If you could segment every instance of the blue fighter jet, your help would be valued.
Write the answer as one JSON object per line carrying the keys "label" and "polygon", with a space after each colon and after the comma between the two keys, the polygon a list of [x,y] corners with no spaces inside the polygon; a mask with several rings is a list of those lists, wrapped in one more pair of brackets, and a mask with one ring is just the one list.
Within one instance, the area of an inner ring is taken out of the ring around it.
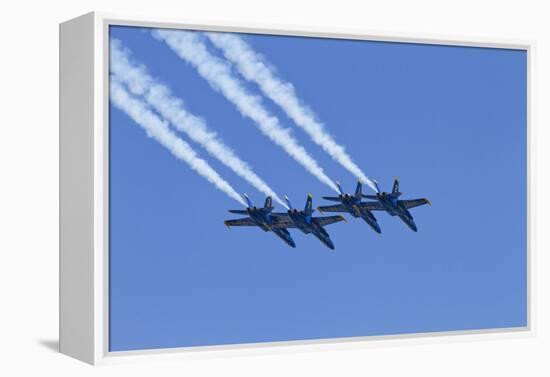
{"label": "blue fighter jet", "polygon": [[300,210],[293,208],[288,197],[284,196],[290,209],[286,213],[280,213],[274,214],[277,218],[277,222],[286,228],[299,228],[303,233],[307,234],[311,233],[330,249],[334,249],[334,245],[324,227],[325,226],[337,222],[346,221],[344,217],[339,215],[335,216],[319,217],[313,217],[312,215],[315,210],[312,207],[312,197],[310,193],[307,198],[304,210]]}
{"label": "blue fighter jet", "polygon": [[350,194],[344,193],[339,183],[336,183],[341,195],[334,197],[322,197],[326,200],[340,202],[340,204],[325,206],[319,206],[318,209],[321,212],[347,212],[356,218],[362,218],[372,229],[378,233],[381,233],[381,229],[375,217],[369,209],[365,205],[366,203],[362,202],[363,197],[362,190],[362,184],[359,180],[356,187],[355,194]]}
{"label": "blue fighter jet", "polygon": [[384,192],[380,192],[377,182],[375,180],[374,182],[378,191],[377,195],[362,195],[364,198],[377,200],[374,202],[366,202],[363,204],[365,208],[371,211],[377,211],[375,210],[385,211],[392,216],[397,216],[411,229],[417,233],[417,227],[409,210],[409,209],[426,204],[431,204],[429,200],[425,198],[418,199],[402,200],[398,199],[402,194],[399,190],[399,182],[397,177],[395,179],[391,193]]}
{"label": "blue fighter jet", "polygon": [[290,246],[294,248],[295,244],[289,232],[279,219],[279,217],[271,212],[274,208],[272,204],[272,199],[269,195],[265,201],[264,207],[259,208],[253,205],[247,195],[243,194],[248,204],[247,210],[229,210],[230,213],[245,215],[248,215],[248,217],[237,219],[224,221],[224,224],[229,228],[233,226],[257,226],[266,232],[271,231],[274,233]]}

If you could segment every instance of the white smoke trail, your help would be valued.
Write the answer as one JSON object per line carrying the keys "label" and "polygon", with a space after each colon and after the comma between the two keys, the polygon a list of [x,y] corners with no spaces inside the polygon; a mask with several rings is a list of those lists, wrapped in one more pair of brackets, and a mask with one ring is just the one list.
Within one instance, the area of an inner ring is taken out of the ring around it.
{"label": "white smoke trail", "polygon": [[110,94],[110,99],[115,106],[127,114],[130,118],[144,129],[148,135],[157,141],[171,152],[177,158],[185,162],[194,170],[220,190],[246,207],[246,204],[241,197],[205,160],[201,159],[191,147],[191,146],[181,139],[169,129],[168,124],[162,120],[149,109],[145,103],[128,93],[116,78],[111,77]]}
{"label": "white smoke trail", "polygon": [[286,203],[258,176],[246,162],[241,159],[219,138],[217,134],[209,129],[204,120],[188,112],[185,108],[182,101],[173,95],[168,87],[160,83],[149,74],[144,66],[138,65],[131,61],[129,50],[123,47],[120,41],[112,38],[110,44],[110,70],[115,77],[127,86],[134,95],[141,96],[164,118],[170,122],[175,128],[187,134],[189,138],[203,147],[213,156],[267,196],[271,197],[282,206],[287,207]]}
{"label": "white smoke trail", "polygon": [[206,34],[212,43],[223,52],[224,56],[236,66],[241,75],[249,81],[257,83],[263,93],[281,107],[292,120],[309,135],[314,142],[321,147],[336,161],[356,177],[370,186],[373,190],[377,191],[374,184],[352,160],[343,146],[339,145],[318,120],[312,110],[305,105],[298,97],[292,84],[284,81],[277,76],[275,71],[262,55],[254,51],[252,47],[237,35],[229,33],[210,32]]}
{"label": "white smoke trail", "polygon": [[230,67],[222,60],[212,55],[201,40],[196,32],[192,32],[176,30],[157,29],[152,32],[154,37],[164,42],[181,58],[194,66],[199,74],[210,84],[212,88],[222,93],[226,99],[234,104],[243,116],[248,117],[254,121],[262,132],[283,149],[308,171],[335,191],[339,192],[335,184],[324,172],[318,164],[298,142],[291,134],[290,130],[281,126],[277,117],[271,115],[261,102],[259,97],[252,95],[232,73]]}

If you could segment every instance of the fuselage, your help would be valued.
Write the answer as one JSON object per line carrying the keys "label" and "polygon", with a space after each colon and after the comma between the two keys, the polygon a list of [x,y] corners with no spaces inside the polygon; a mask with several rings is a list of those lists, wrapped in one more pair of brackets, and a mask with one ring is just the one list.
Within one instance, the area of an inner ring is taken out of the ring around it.
{"label": "fuselage", "polygon": [[342,204],[351,215],[357,218],[362,216],[362,214],[361,209],[357,205],[361,202],[361,198],[357,198],[352,195],[344,194],[339,196],[340,199]]}
{"label": "fuselage", "polygon": [[392,216],[396,216],[400,217],[403,222],[411,229],[416,232],[417,228],[415,223],[411,214],[399,201],[397,196],[390,193],[383,192],[378,194],[377,193],[377,198],[384,208],[386,212]]}
{"label": "fuselage", "polygon": [[401,209],[398,203],[398,199],[396,196],[389,194],[385,192],[381,192],[383,193],[377,194],[377,198],[384,208],[391,216],[395,216],[400,214],[401,213]]}
{"label": "fuselage", "polygon": [[355,195],[343,194],[339,196],[339,197],[343,206],[353,217],[357,218],[361,217],[370,227],[378,233],[381,233],[381,229],[375,217],[372,212],[359,206],[361,202],[361,198],[357,198]]}
{"label": "fuselage", "polygon": [[291,236],[289,232],[286,228],[271,228],[271,231],[281,238],[284,241],[291,247],[295,247],[295,243]]}
{"label": "fuselage", "polygon": [[284,228],[273,227],[271,211],[264,208],[251,207],[247,209],[248,214],[258,227],[265,231],[270,231],[274,233],[291,247],[295,247],[295,243],[290,234],[288,230]]}
{"label": "fuselage", "polygon": [[316,237],[324,244],[331,249],[334,249],[334,245],[325,229],[315,221],[315,219],[310,215],[298,210],[292,209],[287,212],[290,218],[299,230],[306,234],[311,233]]}
{"label": "fuselage", "polygon": [[248,215],[257,225],[265,231],[271,230],[271,214],[267,211],[262,208],[253,207],[251,208],[247,208]]}

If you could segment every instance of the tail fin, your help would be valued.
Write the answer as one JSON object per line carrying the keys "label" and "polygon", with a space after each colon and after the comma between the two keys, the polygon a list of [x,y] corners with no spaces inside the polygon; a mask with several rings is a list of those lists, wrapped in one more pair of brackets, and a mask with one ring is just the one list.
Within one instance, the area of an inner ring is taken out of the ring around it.
{"label": "tail fin", "polygon": [[308,195],[305,206],[304,211],[304,212],[309,213],[313,212],[312,209],[312,196],[313,195],[309,194]]}
{"label": "tail fin", "polygon": [[264,204],[264,209],[271,209],[273,208],[272,204],[272,200],[271,196],[267,196]]}
{"label": "tail fin", "polygon": [[355,192],[355,196],[359,198],[362,196],[362,185],[361,181],[358,181]]}
{"label": "tail fin", "polygon": [[243,195],[247,203],[249,208],[253,207],[253,206],[247,194],[246,193]]}
{"label": "tail fin", "polygon": [[393,187],[392,190],[392,194],[396,194],[399,195],[401,194],[399,190],[399,181],[397,177],[396,177],[394,181]]}
{"label": "tail fin", "polygon": [[293,209],[293,208],[289,199],[288,196],[285,195],[285,200],[287,204],[289,209]]}
{"label": "tail fin", "polygon": [[341,195],[342,193],[343,195],[343,191],[339,182],[335,182],[336,185]]}
{"label": "tail fin", "polygon": [[377,193],[380,193],[381,192],[377,182],[374,178],[372,181],[374,184],[376,188]]}

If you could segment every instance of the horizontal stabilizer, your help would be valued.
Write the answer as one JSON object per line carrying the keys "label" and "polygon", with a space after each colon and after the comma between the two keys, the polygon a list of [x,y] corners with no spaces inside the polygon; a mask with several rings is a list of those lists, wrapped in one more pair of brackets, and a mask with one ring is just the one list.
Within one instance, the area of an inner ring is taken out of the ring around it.
{"label": "horizontal stabilizer", "polygon": [[370,199],[375,200],[377,199],[377,196],[375,195],[368,195],[362,194],[362,197],[366,199]]}
{"label": "horizontal stabilizer", "polygon": [[348,210],[341,204],[336,204],[338,205],[322,206],[317,207],[317,209],[321,212],[348,212]]}
{"label": "horizontal stabilizer", "polygon": [[401,200],[399,202],[404,208],[408,209],[428,204],[431,205],[431,203],[428,199],[424,198],[420,198],[422,199]]}
{"label": "horizontal stabilizer", "polygon": [[[228,220],[224,221],[224,224],[229,228],[235,226],[256,226],[257,224],[249,217],[245,218]],[[263,230],[267,231],[267,228],[264,227]]]}
{"label": "horizontal stabilizer", "polygon": [[322,198],[326,200],[331,201],[339,202],[341,201],[339,197],[331,197],[323,196]]}
{"label": "horizontal stabilizer", "polygon": [[322,226],[326,226],[334,223],[342,221],[346,222],[346,220],[343,216],[339,215],[335,216],[319,217],[315,218],[315,220],[318,224]]}
{"label": "horizontal stabilizer", "polygon": [[230,213],[238,214],[247,215],[248,213],[248,211],[246,210],[229,210]]}

